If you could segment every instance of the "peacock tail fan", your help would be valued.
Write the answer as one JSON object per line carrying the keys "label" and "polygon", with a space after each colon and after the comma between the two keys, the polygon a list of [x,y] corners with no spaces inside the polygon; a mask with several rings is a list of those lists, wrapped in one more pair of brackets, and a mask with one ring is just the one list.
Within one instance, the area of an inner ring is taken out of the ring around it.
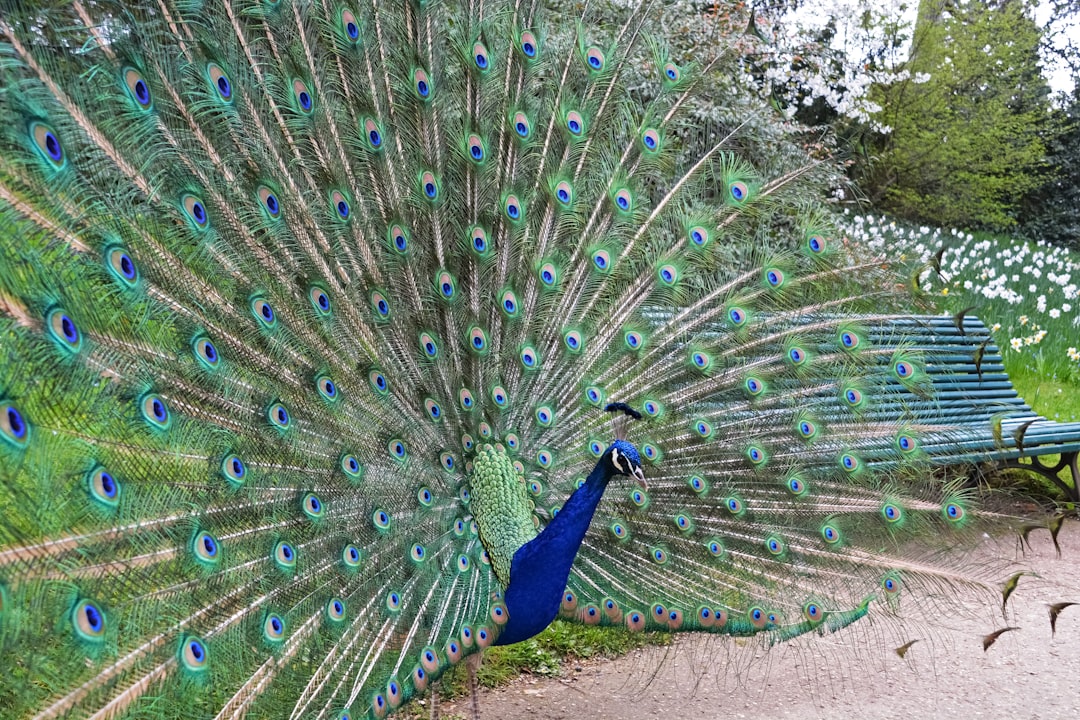
{"label": "peacock tail fan", "polygon": [[[651,37],[649,7],[632,8],[621,27],[548,26],[534,4],[406,2],[392,7],[314,0],[56,0],[6,2],[0,15],[0,625],[0,703],[4,716],[383,717],[467,655],[498,641],[513,550],[545,528],[613,439],[605,403],[627,402],[644,416],[628,430],[642,457],[648,490],[616,477],[600,504],[571,574],[560,612],[584,623],[786,637],[839,625],[981,577],[918,558],[907,546],[982,527],[973,498],[927,479],[918,412],[903,409],[927,400],[917,351],[878,349],[903,330],[878,310],[893,301],[895,274],[883,259],[852,262],[823,223],[790,195],[800,173],[768,179],[730,151],[727,137],[686,162],[680,144],[708,58],[677,65]],[[788,231],[769,251],[751,245],[772,212],[788,213]],[[653,86],[643,105],[630,101],[625,78],[644,69]]]}

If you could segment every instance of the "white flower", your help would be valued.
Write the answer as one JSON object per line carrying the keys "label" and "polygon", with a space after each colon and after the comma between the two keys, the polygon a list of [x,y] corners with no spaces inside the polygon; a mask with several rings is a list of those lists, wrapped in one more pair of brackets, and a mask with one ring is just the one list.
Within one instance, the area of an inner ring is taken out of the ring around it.
{"label": "white flower", "polygon": [[1061,312],[1058,308],[1054,308],[1049,311],[1049,316],[1054,319],[1060,318]]}
{"label": "white flower", "polygon": [[1023,343],[1023,339],[1014,337],[1010,340],[1010,344],[1013,350],[1018,351],[1022,349]]}

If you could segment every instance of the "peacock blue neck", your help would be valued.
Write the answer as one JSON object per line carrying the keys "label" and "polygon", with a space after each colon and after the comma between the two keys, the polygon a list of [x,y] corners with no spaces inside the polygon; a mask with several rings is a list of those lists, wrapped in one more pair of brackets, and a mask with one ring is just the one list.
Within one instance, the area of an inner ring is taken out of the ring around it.
{"label": "peacock blue neck", "polygon": [[523,641],[543,631],[557,616],[572,564],[597,507],[615,470],[605,454],[592,471],[583,485],[574,492],[556,515],[540,534],[517,550],[513,556],[510,574],[511,580],[505,593],[505,602],[510,617],[497,639],[496,644],[505,645]]}

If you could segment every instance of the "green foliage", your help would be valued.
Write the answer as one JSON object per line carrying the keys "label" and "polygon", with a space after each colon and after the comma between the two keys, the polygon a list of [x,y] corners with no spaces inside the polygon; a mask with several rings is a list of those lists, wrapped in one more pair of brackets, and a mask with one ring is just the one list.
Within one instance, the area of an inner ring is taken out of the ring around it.
{"label": "green foliage", "polygon": [[1046,140],[1049,175],[1045,183],[1035,189],[1024,199],[1022,229],[1028,236],[1067,246],[1080,252],[1080,214],[1076,213],[1080,205],[1080,84],[1074,90],[1069,102],[1064,108],[1054,109],[1053,131]]}
{"label": "green foliage", "polygon": [[1039,68],[1040,30],[1031,17],[1030,2],[946,4],[940,0],[923,0],[914,34],[907,79],[875,89],[873,96],[883,108],[877,119],[892,131],[879,136],[874,148],[878,156],[862,180],[872,202],[902,217],[917,221],[970,227],[1007,228],[1017,224],[1019,204],[1025,193],[1039,185],[1045,170],[1042,132],[1048,121],[1048,88]]}

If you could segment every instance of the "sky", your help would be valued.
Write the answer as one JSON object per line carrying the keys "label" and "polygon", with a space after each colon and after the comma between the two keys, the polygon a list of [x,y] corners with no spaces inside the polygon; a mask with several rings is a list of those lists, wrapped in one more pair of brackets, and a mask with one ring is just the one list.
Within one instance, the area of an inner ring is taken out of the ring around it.
{"label": "sky", "polygon": [[[1066,91],[1071,89],[1071,79],[1067,69],[1062,67],[1056,67],[1052,66],[1044,66],[1044,72],[1053,91]],[[1080,22],[1074,22],[1071,26],[1063,29],[1062,41],[1067,38],[1075,45],[1080,45]],[[1045,25],[1049,17],[1050,8],[1048,0],[1043,0],[1036,11],[1036,20],[1041,25]]]}

